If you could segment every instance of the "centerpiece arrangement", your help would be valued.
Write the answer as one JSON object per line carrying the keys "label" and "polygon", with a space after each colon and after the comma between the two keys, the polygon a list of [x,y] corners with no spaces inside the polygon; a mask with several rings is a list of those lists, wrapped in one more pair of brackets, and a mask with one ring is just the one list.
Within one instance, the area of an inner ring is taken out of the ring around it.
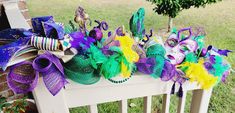
{"label": "centerpiece arrangement", "polygon": [[[207,48],[204,43],[205,33],[202,28],[197,28],[189,27],[178,30],[174,28],[168,38],[164,42],[160,36],[154,35],[152,30],[146,31],[144,24],[145,10],[141,8],[133,14],[129,22],[130,32],[126,31],[124,26],[119,27],[113,32],[108,30],[108,22],[96,20],[94,22],[98,25],[89,30],[87,29],[87,25],[91,25],[92,22],[88,15],[82,7],[78,7],[76,11],[74,20],[78,25],[77,27],[71,20],[69,25],[65,26],[61,23],[57,23],[52,16],[48,16],[32,18],[32,29],[28,30],[22,29],[7,29],[0,32],[0,42],[5,45],[0,46],[0,66],[4,71],[9,67],[10,71],[7,77],[7,81],[10,88],[16,93],[26,93],[31,91],[36,87],[40,76],[43,78],[45,85],[52,95],[56,95],[68,82],[66,78],[70,79],[78,83],[86,85],[94,84],[99,81],[101,76],[113,83],[121,83],[125,82],[133,76],[136,71],[140,72],[150,76],[154,79],[160,79],[164,81],[173,81],[181,85],[187,80],[196,82],[204,89],[209,89],[221,81],[225,81],[226,77],[229,75],[231,66],[223,57],[228,55],[231,50],[218,49],[210,44]],[[178,96],[182,97],[182,88],[180,86]],[[124,78],[120,80],[115,79],[116,76],[121,76]],[[174,91],[175,83],[172,87],[172,94]]]}

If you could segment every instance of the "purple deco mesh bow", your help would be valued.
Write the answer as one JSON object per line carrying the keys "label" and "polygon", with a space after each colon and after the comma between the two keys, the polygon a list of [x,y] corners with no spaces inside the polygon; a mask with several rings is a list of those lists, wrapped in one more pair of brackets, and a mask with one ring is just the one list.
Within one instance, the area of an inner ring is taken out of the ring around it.
{"label": "purple deco mesh bow", "polygon": [[152,74],[154,70],[154,67],[156,63],[155,58],[143,58],[139,59],[140,60],[136,63],[137,69],[138,71],[146,74]]}
{"label": "purple deco mesh bow", "polygon": [[[64,71],[62,66],[58,58],[48,52],[44,54],[37,57],[32,63],[28,61],[23,62],[15,65],[10,68],[10,72],[8,76],[7,77],[7,81],[10,88],[16,93],[26,93],[31,91],[36,87],[39,77],[39,73],[42,75],[43,79],[44,82],[47,88],[54,97],[63,87],[64,87],[66,83],[68,83],[65,78]],[[32,74],[36,75],[34,76],[32,76]],[[18,71],[17,69],[18,67]]]}
{"label": "purple deco mesh bow", "polygon": [[[39,73],[33,70],[32,64],[31,62],[27,61],[26,61],[15,65],[10,68],[10,71],[7,77],[7,82],[9,87],[17,94],[22,93],[26,93],[32,91],[36,86],[38,81],[39,75]],[[31,75],[34,74],[34,76]],[[33,74],[32,72],[33,71]]]}

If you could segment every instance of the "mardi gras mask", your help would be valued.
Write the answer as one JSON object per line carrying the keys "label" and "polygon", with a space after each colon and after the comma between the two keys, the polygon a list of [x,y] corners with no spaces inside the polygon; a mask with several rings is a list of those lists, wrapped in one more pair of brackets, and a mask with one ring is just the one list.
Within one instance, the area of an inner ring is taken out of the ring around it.
{"label": "mardi gras mask", "polygon": [[[169,36],[164,45],[165,45],[166,53],[167,51],[166,55],[168,59],[169,59],[172,64],[176,65],[182,63],[187,53],[188,54],[190,52],[194,52],[197,48],[197,42],[192,39],[191,38],[191,28],[185,28],[180,30],[179,30],[177,34],[175,33],[173,33]],[[180,33],[184,31],[188,31],[187,30],[189,31],[189,36],[184,38],[185,39],[180,39]]]}

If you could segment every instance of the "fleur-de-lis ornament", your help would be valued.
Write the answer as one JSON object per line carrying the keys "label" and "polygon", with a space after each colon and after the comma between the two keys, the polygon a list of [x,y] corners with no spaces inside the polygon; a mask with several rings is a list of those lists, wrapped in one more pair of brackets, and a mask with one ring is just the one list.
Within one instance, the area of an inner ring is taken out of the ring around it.
{"label": "fleur-de-lis ornament", "polygon": [[87,32],[86,25],[88,22],[88,20],[90,25],[91,25],[91,21],[89,16],[82,7],[79,6],[76,10],[75,12],[75,16],[74,20],[77,24],[78,22],[79,28],[79,29],[82,33],[86,35]]}

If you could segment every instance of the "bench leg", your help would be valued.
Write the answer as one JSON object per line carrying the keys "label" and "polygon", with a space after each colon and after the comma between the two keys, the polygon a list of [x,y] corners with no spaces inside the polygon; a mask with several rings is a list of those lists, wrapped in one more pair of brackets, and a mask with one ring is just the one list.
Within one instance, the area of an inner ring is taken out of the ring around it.
{"label": "bench leg", "polygon": [[50,93],[46,88],[46,87],[43,82],[42,78],[40,78],[36,88],[35,88],[33,92],[33,96],[34,96],[38,111],[40,112],[38,113],[69,113],[69,109],[66,104],[66,101],[64,99],[64,89],[63,89],[55,96],[51,95]]}
{"label": "bench leg", "polygon": [[199,89],[200,90],[195,90],[193,91],[193,95],[191,105],[190,112],[193,113],[207,113],[208,108],[210,100],[211,95],[212,93],[212,89],[205,90]]}

